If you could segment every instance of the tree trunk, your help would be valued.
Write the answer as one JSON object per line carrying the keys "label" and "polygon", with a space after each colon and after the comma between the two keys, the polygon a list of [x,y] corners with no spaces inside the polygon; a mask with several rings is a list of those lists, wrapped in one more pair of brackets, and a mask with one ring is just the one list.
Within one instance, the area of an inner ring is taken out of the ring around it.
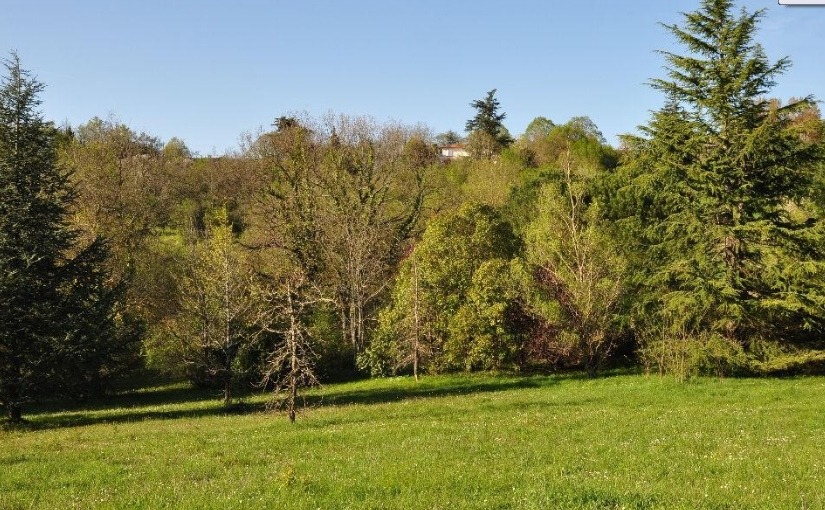
{"label": "tree trunk", "polygon": [[288,414],[290,422],[294,424],[296,417],[296,411],[297,389],[297,383],[296,378],[297,377],[293,376],[291,382],[290,395],[288,405]]}
{"label": "tree trunk", "polygon": [[357,342],[356,355],[364,350],[365,346],[364,323],[363,310],[364,306],[362,298],[359,293],[359,295],[356,301],[356,340]]}
{"label": "tree trunk", "polygon": [[227,377],[224,382],[224,406],[228,408],[231,404],[232,397],[231,392],[231,378]]}
{"label": "tree trunk", "polygon": [[586,371],[589,378],[596,378],[598,374],[598,365],[597,363],[593,361],[589,361],[587,364]]}
{"label": "tree trunk", "polygon": [[413,363],[413,373],[415,381],[418,382],[419,380],[418,372],[419,358],[419,351],[417,343],[417,337],[416,340],[416,345],[414,350]]}
{"label": "tree trunk", "polygon": [[354,300],[350,300],[349,311],[349,322],[348,324],[350,340],[356,355],[359,353],[359,349],[357,337],[356,324],[356,306]]}
{"label": "tree trunk", "polygon": [[419,303],[419,279],[417,263],[415,256],[414,255],[412,260],[413,266],[414,290],[414,301],[413,305],[414,319],[414,339],[413,368],[414,378],[417,383],[419,380],[418,371],[420,352],[420,332]]}
{"label": "tree trunk", "polygon": [[21,410],[19,404],[7,404],[6,407],[7,416],[10,422],[14,423],[18,423],[22,421],[22,417]]}
{"label": "tree trunk", "polygon": [[290,311],[292,315],[291,321],[290,342],[290,361],[291,367],[288,409],[288,413],[291,424],[295,422],[296,414],[296,405],[298,385],[298,356],[297,345],[298,337],[297,326],[295,318],[294,309],[290,301]]}

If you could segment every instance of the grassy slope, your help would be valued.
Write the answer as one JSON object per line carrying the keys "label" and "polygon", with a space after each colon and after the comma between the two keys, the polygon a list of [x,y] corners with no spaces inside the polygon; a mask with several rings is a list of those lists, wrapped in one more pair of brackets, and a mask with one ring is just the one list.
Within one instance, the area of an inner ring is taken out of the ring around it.
{"label": "grassy slope", "polygon": [[755,380],[698,380],[685,385],[654,377],[624,375],[590,381],[568,377],[513,378],[484,376],[429,377],[417,385],[409,379],[375,380],[327,387],[319,395],[324,400],[292,425],[282,416],[262,414],[225,415],[208,395],[174,387],[114,399],[116,408],[32,415],[32,431],[0,430],[0,507],[68,507],[327,508],[611,508],[825,508],[825,379]]}

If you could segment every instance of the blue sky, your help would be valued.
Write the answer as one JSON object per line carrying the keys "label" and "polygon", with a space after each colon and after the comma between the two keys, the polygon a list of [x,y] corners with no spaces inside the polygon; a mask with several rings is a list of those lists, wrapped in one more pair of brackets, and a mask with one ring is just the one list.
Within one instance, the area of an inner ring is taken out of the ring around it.
{"label": "blue sky", "polygon": [[[695,10],[699,0],[549,0],[498,2],[483,0],[139,0],[0,0],[0,54],[14,50],[47,87],[42,99],[46,118],[78,125],[95,116],[114,116],[132,127],[166,139],[176,135],[201,154],[218,154],[237,146],[240,134],[269,126],[277,116],[297,110],[319,115],[331,111],[427,125],[436,133],[451,129],[461,132],[472,111],[468,104],[494,87],[507,117],[504,124],[517,136],[539,114],[561,123],[575,115],[589,115],[614,145],[618,134],[635,131],[663,101],[659,94],[644,85],[650,78],[663,76],[663,61],[655,49],[676,49],[659,22],[678,22],[678,12]],[[794,65],[781,79],[773,95],[782,98],[811,94],[825,100],[825,7],[785,7],[772,0],[746,0],[741,6],[768,9],[758,37],[771,59],[790,55]]]}

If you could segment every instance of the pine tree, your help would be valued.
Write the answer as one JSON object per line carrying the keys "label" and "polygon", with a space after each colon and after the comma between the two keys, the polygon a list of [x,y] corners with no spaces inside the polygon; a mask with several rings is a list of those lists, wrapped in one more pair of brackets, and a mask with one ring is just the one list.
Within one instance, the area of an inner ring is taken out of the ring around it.
{"label": "pine tree", "polygon": [[11,422],[20,421],[23,405],[39,395],[48,386],[52,392],[86,389],[95,384],[111,359],[100,342],[114,331],[113,306],[117,291],[106,287],[106,274],[99,266],[106,255],[104,243],[94,242],[84,249],[76,245],[77,234],[68,222],[68,215],[75,195],[67,177],[56,165],[56,131],[51,123],[45,122],[37,109],[43,85],[22,68],[16,53],[3,63],[8,74],[0,84],[0,311],[0,402]]}
{"label": "pine tree", "polygon": [[765,337],[790,340],[825,331],[825,290],[821,218],[792,213],[803,207],[815,167],[823,159],[818,145],[802,139],[788,127],[795,111],[810,107],[810,98],[782,107],[765,99],[779,75],[790,66],[786,58],[771,64],[753,37],[764,11],[735,13],[731,0],[704,0],[699,10],[684,15],[684,26],[665,25],[669,32],[688,50],[688,55],[662,52],[669,65],[667,79],[653,79],[652,86],[665,94],[666,104],[643,130],[646,137],[628,141],[634,155],[630,165],[635,176],[632,188],[638,205],[634,222],[638,235],[636,262],[642,264],[637,273],[646,298],[644,312],[667,324],[670,334],[715,334],[746,347],[754,338]]}
{"label": "pine tree", "polygon": [[489,91],[484,99],[471,101],[470,105],[477,111],[474,117],[466,122],[465,130],[471,134],[480,134],[484,135],[497,145],[497,149],[499,150],[510,145],[514,141],[502,123],[506,116],[506,112],[500,112],[500,102],[495,98],[496,88]]}

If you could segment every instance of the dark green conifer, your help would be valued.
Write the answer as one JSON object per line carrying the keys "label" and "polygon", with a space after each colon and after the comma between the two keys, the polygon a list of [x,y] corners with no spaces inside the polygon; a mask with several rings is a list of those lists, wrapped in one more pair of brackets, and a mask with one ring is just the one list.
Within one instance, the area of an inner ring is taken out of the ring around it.
{"label": "dark green conifer", "polygon": [[491,89],[487,94],[484,99],[474,100],[470,104],[476,111],[474,117],[466,122],[465,129],[468,133],[483,133],[498,145],[499,149],[509,146],[513,141],[512,137],[503,125],[503,121],[506,117],[506,113],[500,110],[500,104],[497,98],[495,98],[496,89]]}
{"label": "dark green conifer", "polygon": [[20,421],[23,405],[43,393],[64,394],[90,385],[79,383],[85,379],[91,384],[104,367],[107,350],[102,347],[114,329],[113,303],[117,294],[106,286],[107,276],[101,267],[106,255],[105,246],[95,241],[85,248],[79,247],[77,233],[68,222],[74,194],[68,175],[58,169],[55,150],[57,133],[53,125],[43,120],[38,108],[43,85],[22,68],[15,53],[4,64],[7,74],[0,83],[0,403],[11,421]]}
{"label": "dark green conifer", "polygon": [[667,78],[653,80],[652,85],[666,95],[666,104],[643,130],[645,137],[628,141],[633,153],[630,165],[637,208],[629,224],[637,232],[636,249],[637,278],[645,297],[643,315],[654,313],[655,321],[666,324],[671,334],[715,333],[744,346],[757,337],[796,340],[825,331],[825,291],[822,219],[803,212],[814,170],[822,159],[821,146],[803,139],[788,127],[795,111],[811,106],[811,98],[782,107],[766,98],[777,77],[790,66],[787,58],[771,63],[753,37],[763,11],[735,13],[731,0],[703,0],[700,10],[684,15],[684,26],[665,26],[687,50],[687,56],[662,51],[669,65]]}

